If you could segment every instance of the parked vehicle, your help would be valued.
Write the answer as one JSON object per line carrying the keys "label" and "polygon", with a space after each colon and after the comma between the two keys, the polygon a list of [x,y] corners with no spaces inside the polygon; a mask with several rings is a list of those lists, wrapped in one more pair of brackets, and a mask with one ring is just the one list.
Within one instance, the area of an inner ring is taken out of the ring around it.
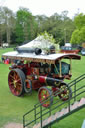
{"label": "parked vehicle", "polygon": [[83,43],[82,44],[82,48],[85,48],[85,42]]}
{"label": "parked vehicle", "polygon": [[84,55],[85,55],[85,48],[84,48],[81,50],[81,54]]}
{"label": "parked vehicle", "polygon": [[[33,89],[34,90],[38,90],[38,98],[41,104],[42,104],[43,100],[44,100],[48,99],[48,95],[49,96],[52,94],[56,96],[56,92],[61,92],[58,96],[64,101],[68,99],[72,96],[72,91],[70,87],[64,81],[64,79],[70,79],[72,75],[72,66],[71,59],[80,60],[80,56],[76,54],[58,54],[54,53],[53,47],[50,47],[53,49],[50,49],[50,53],[48,54],[43,53],[42,50],[33,48],[24,49],[22,48],[18,48],[17,51],[9,52],[2,55],[2,56],[5,60],[6,58],[14,60],[18,60],[16,64],[14,64],[9,67],[10,71],[8,75],[8,80],[9,88],[12,94],[16,96],[20,96],[24,94],[25,93],[31,93]],[[48,107],[52,104],[53,100],[51,96],[51,99],[43,104],[44,107]],[[62,60],[64,59],[68,59],[69,60],[69,64]]]}
{"label": "parked vehicle", "polygon": [[80,53],[83,47],[81,46],[77,46],[77,48],[79,51]]}
{"label": "parked vehicle", "polygon": [[63,53],[71,53],[78,54],[79,53],[79,49],[73,50],[72,47],[68,46],[69,47],[65,46],[62,46],[60,52]]}
{"label": "parked vehicle", "polygon": [[9,44],[7,43],[3,43],[2,46],[2,48],[8,48],[9,46]]}

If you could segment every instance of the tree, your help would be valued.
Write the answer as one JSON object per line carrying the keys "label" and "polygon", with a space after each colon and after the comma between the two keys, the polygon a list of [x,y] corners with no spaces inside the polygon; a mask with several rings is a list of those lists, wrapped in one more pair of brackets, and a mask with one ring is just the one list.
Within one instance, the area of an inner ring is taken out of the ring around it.
{"label": "tree", "polygon": [[48,52],[49,52],[49,47],[50,45],[54,45],[57,51],[59,50],[59,44],[56,44],[55,39],[54,39],[52,34],[49,34],[49,33],[45,31],[45,32],[42,33],[37,36],[39,37],[37,37],[40,42],[41,40],[42,46],[41,45],[42,49],[43,49]]}
{"label": "tree", "polygon": [[72,34],[71,41],[69,41],[73,44],[79,44],[81,41],[80,32],[77,28]]}
{"label": "tree", "polygon": [[0,23],[1,25],[0,26],[2,26],[1,29],[2,41],[3,39],[3,35],[6,35],[5,40],[6,41],[8,41],[6,42],[10,44],[11,42],[11,34],[14,29],[15,23],[15,17],[12,11],[6,7],[0,7]]}
{"label": "tree", "polygon": [[82,44],[80,43],[85,42],[85,15],[81,13],[74,18],[74,22],[76,26],[76,28],[74,32],[72,34],[71,41],[69,41],[73,44]]}
{"label": "tree", "polygon": [[6,7],[0,7],[0,42],[5,41],[9,43],[9,44],[14,42],[19,43],[21,43],[25,41],[29,41],[34,39],[37,35],[39,33],[46,31],[50,34],[52,34],[56,41],[56,43],[61,44],[59,45],[64,45],[65,42],[69,42],[73,31],[75,30],[75,26],[73,21],[67,16],[68,12],[69,11],[63,11],[60,16],[58,13],[53,14],[52,16],[48,17],[44,15],[41,15],[33,16],[29,10],[29,9],[24,8],[20,8],[17,12],[16,15],[9,9]]}
{"label": "tree", "polygon": [[85,26],[85,15],[82,13],[81,13],[75,17],[74,20],[75,25],[77,29],[80,29]]}
{"label": "tree", "polygon": [[23,42],[24,41],[31,40],[35,37],[36,33],[36,31],[37,25],[35,20],[31,13],[30,13],[28,9],[24,8],[20,8],[17,12],[16,19],[16,30],[17,40],[15,40],[19,43]]}
{"label": "tree", "polygon": [[81,28],[80,33],[80,43],[85,42],[85,26]]}
{"label": "tree", "polygon": [[48,32],[52,34],[58,44],[59,43],[60,45],[64,45],[66,42],[70,42],[71,37],[73,30],[74,32],[75,27],[74,23],[68,16],[67,18],[67,13],[69,12],[65,11],[60,14],[62,15],[59,15],[56,13],[50,17],[49,21],[50,23],[49,29],[50,28],[49,30],[48,28]]}

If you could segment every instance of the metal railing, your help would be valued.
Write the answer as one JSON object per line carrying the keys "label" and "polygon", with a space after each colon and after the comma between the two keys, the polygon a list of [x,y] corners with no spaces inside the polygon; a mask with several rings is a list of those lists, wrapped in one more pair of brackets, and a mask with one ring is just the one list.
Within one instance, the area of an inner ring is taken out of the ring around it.
{"label": "metal railing", "polygon": [[[49,117],[55,113],[57,112],[55,111],[59,111],[62,110],[63,106],[62,108],[63,105],[65,109],[66,106],[68,109],[68,114],[72,113],[71,112],[71,107],[70,109],[71,104],[73,104],[76,100],[79,100],[81,98],[80,95],[82,94],[84,98],[83,92],[84,94],[85,92],[85,85],[83,85],[79,87],[78,88],[77,83],[82,82],[80,81],[85,80],[85,74],[84,74],[80,76],[74,80],[69,83],[68,84],[71,89],[72,87],[73,92],[72,90],[72,97],[69,97],[69,99],[65,101],[61,101],[63,100],[63,98],[55,100],[53,103],[48,109],[43,107],[42,105],[46,102],[52,98],[54,98],[56,93],[56,95],[59,95],[62,91],[61,89],[59,92],[55,92],[55,94],[53,94],[46,99],[48,100],[43,100],[41,104],[39,103],[34,105],[34,108],[28,112],[23,115],[23,128],[24,128],[29,125],[32,124],[34,125],[35,124],[40,122],[41,128],[43,127],[47,127],[48,126],[43,126],[43,120],[44,120]],[[31,114],[31,113],[34,114],[34,119],[33,119],[29,122],[27,124],[26,118],[27,116]],[[52,122],[48,124],[51,128],[51,125],[54,123]],[[79,97],[79,99],[78,99],[78,95]],[[58,121],[60,119],[59,117]],[[60,110],[59,109],[60,107]]]}

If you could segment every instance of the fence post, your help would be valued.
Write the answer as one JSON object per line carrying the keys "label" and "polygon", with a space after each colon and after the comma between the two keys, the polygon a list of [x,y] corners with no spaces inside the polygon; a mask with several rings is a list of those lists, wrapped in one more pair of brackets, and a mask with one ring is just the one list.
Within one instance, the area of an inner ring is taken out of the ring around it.
{"label": "fence post", "polygon": [[74,91],[74,101],[76,101],[76,81],[75,79]]}
{"label": "fence post", "polygon": [[51,116],[51,106],[50,104],[49,112],[49,116]]}
{"label": "fence post", "polygon": [[41,128],[42,128],[42,105],[40,105],[40,112],[41,124]]}
{"label": "fence post", "polygon": [[70,113],[70,99],[69,97],[68,106],[68,110]]}
{"label": "fence post", "polygon": [[35,123],[36,125],[36,105],[34,105],[34,113]]}
{"label": "fence post", "polygon": [[25,120],[23,115],[23,128],[25,128]]}
{"label": "fence post", "polygon": [[[50,104],[49,112],[49,116],[51,116],[51,106]],[[49,127],[50,128],[51,128],[51,123]]]}

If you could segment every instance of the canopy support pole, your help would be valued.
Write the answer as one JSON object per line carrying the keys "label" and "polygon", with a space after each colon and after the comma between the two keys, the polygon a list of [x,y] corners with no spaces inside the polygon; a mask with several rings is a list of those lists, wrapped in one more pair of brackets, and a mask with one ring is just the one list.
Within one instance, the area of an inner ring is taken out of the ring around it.
{"label": "canopy support pole", "polygon": [[70,57],[70,75],[72,75],[72,62]]}
{"label": "canopy support pole", "polygon": [[61,60],[59,60],[60,70],[60,78],[62,76],[61,71]]}

